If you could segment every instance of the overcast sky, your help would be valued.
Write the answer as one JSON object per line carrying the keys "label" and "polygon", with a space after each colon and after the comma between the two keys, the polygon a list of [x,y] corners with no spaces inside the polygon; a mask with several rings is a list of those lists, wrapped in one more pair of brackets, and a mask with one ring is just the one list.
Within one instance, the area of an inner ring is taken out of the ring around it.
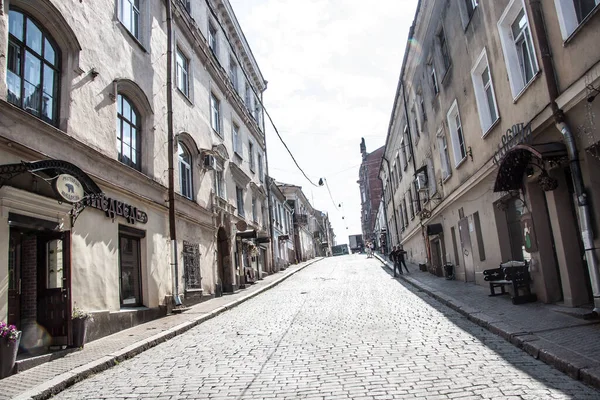
{"label": "overcast sky", "polygon": [[230,0],[234,10],[261,70],[268,84],[264,103],[282,137],[294,155],[300,166],[315,184],[323,176],[331,190],[331,197],[326,187],[315,187],[309,183],[295,165],[267,121],[267,140],[270,175],[279,181],[300,185],[313,206],[329,214],[338,244],[348,243],[348,235],[361,233],[358,172],[361,161],[360,140],[364,136],[368,153],[384,145],[407,36],[415,12],[416,0],[378,0],[370,3],[359,0]]}

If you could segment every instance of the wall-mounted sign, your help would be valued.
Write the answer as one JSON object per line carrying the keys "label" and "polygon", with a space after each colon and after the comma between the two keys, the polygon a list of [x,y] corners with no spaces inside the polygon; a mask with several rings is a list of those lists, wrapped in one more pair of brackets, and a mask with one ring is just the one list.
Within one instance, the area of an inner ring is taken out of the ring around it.
{"label": "wall-mounted sign", "polygon": [[497,165],[508,152],[511,149],[517,145],[524,143],[528,143],[532,140],[531,129],[531,125],[529,122],[526,126],[524,123],[514,124],[510,129],[509,128],[506,132],[501,138],[501,143],[498,144],[498,149],[494,155],[493,163]]}
{"label": "wall-mounted sign", "polygon": [[85,196],[84,189],[82,185],[79,180],[72,176],[68,174],[61,174],[55,179],[54,186],[55,192],[62,198],[66,201],[70,203],[76,203],[82,200]]}
{"label": "wall-mounted sign", "polygon": [[105,212],[107,217],[114,219],[118,216],[125,218],[129,223],[134,224],[135,222],[144,223],[148,223],[148,215],[144,212],[131,205],[115,199],[109,198],[103,195],[99,196],[91,196],[86,199],[87,203],[86,205],[103,211]]}
{"label": "wall-mounted sign", "polygon": [[242,231],[242,232],[247,230],[248,226],[246,222],[243,220],[241,220],[236,223],[236,228],[238,231]]}

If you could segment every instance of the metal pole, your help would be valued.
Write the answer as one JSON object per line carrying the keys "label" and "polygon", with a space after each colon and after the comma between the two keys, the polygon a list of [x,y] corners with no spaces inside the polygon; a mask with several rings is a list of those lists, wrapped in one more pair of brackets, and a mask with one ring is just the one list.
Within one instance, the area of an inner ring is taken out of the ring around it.
{"label": "metal pole", "polygon": [[168,193],[169,215],[169,233],[171,245],[171,261],[174,283],[173,299],[176,306],[182,304],[179,294],[178,258],[177,247],[175,212],[174,187],[174,162],[173,158],[174,154],[173,119],[172,84],[172,67],[173,47],[172,38],[173,34],[172,27],[172,7],[171,0],[166,0],[167,44],[167,73],[166,77],[167,81],[167,101],[168,157]]}

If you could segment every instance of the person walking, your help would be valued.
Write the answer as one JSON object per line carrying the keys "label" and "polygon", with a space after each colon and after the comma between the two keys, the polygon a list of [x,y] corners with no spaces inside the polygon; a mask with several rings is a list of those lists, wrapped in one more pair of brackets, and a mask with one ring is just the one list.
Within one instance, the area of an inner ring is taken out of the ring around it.
{"label": "person walking", "polygon": [[407,252],[400,246],[397,251],[397,256],[400,273],[402,274],[402,265],[403,265],[407,273],[409,273],[409,271],[405,262],[405,254],[407,254]]}
{"label": "person walking", "polygon": [[393,271],[394,277],[397,277],[398,275],[396,271],[398,269],[400,274],[402,274],[402,271],[400,267],[399,268],[398,250],[397,246],[393,246],[392,250],[390,253],[390,260],[392,261],[393,265]]}

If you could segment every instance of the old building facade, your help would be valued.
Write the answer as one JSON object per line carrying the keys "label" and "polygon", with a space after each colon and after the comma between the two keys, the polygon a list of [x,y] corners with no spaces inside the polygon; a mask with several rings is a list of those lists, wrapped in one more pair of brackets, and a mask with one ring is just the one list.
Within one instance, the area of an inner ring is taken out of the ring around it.
{"label": "old building facade", "polygon": [[379,169],[381,162],[382,155],[384,151],[384,146],[369,153],[367,153],[366,144],[363,137],[361,141],[360,148],[362,158],[362,162],[359,171],[359,178],[358,182],[361,195],[361,223],[363,239],[374,243],[378,241],[375,235],[375,228],[376,220],[382,193],[382,183],[379,177]]}
{"label": "old building facade", "polygon": [[600,215],[597,211],[600,192],[593,171],[598,168],[600,135],[594,121],[599,105],[595,100],[600,83],[600,50],[594,45],[600,23],[597,3],[572,0],[541,1],[525,0],[477,1],[476,0],[420,2],[411,30],[398,84],[380,175],[383,179],[386,221],[394,244],[402,244],[412,262],[428,264],[431,272],[440,274],[443,263],[454,263],[457,279],[484,285],[483,271],[509,260],[529,260],[535,291],[541,301],[576,306],[599,302],[597,255]]}
{"label": "old building facade", "polygon": [[[171,1],[171,22],[166,2],[133,2],[122,0],[71,2],[42,0],[2,1],[0,35],[7,63],[0,73],[0,277],[0,315],[23,330],[22,348],[26,351],[49,345],[69,345],[72,337],[70,317],[73,305],[94,313],[95,319],[88,336],[93,339],[164,314],[175,296],[187,304],[236,289],[270,268],[270,254],[263,119],[261,101],[266,84],[228,0],[193,2]],[[171,241],[169,221],[169,157],[173,158],[176,247]],[[171,118],[174,152],[167,151]]]}

